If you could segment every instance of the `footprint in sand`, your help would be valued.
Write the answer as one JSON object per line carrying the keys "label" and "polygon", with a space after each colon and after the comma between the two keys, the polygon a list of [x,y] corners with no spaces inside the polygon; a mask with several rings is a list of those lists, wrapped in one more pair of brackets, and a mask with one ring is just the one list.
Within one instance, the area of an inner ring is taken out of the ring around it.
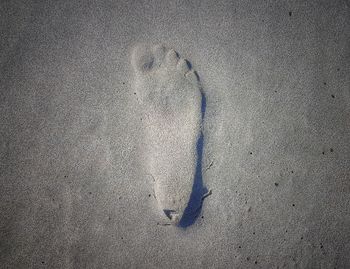
{"label": "footprint in sand", "polygon": [[201,175],[201,160],[203,141],[201,127],[204,114],[205,100],[197,74],[192,70],[189,62],[181,57],[172,49],[168,49],[163,46],[149,46],[144,44],[133,48],[131,62],[135,72],[135,90],[143,110],[144,136],[146,146],[145,151],[148,169],[154,180],[154,192],[160,208],[173,225],[187,226],[193,223],[201,209],[204,191]]}

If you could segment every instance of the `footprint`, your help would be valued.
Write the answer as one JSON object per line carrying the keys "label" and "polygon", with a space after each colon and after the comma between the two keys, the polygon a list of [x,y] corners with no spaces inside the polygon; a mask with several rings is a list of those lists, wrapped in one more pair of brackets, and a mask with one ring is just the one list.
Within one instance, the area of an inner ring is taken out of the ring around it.
{"label": "footprint", "polygon": [[154,191],[159,207],[172,224],[185,227],[193,223],[198,215],[202,204],[202,196],[205,191],[202,184],[201,169],[203,138],[201,127],[204,114],[205,98],[202,92],[198,77],[188,61],[179,57],[178,53],[161,45],[151,46],[142,44],[134,48],[132,52],[131,62],[135,73],[135,89],[138,99],[143,111],[143,124],[145,144],[145,155],[147,162],[147,168],[154,181]]}

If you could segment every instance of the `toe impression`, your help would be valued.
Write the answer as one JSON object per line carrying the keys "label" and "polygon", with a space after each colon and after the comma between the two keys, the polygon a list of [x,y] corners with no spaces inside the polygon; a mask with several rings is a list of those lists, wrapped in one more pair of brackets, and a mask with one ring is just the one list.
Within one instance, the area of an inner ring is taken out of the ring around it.
{"label": "toe impression", "polygon": [[154,49],[152,49],[155,60],[155,65],[156,67],[160,67],[161,66],[163,61],[164,61],[165,53],[166,55],[166,50],[165,46],[161,45],[157,45],[152,48]]}
{"label": "toe impression", "polygon": [[165,59],[168,66],[175,66],[177,63],[179,59],[178,54],[174,51],[176,50],[170,49],[167,54]]}
{"label": "toe impression", "polygon": [[137,45],[132,51],[131,59],[131,63],[135,70],[135,71],[140,72],[146,72],[150,71],[153,67],[154,65],[155,59],[154,55],[148,47],[144,45]]}
{"label": "toe impression", "polygon": [[199,81],[198,75],[197,75],[195,71],[191,70],[189,71],[188,71],[185,75],[188,80],[195,85],[198,85]]}
{"label": "toe impression", "polygon": [[185,75],[190,69],[188,62],[186,59],[180,59],[178,62],[177,67],[180,72]]}

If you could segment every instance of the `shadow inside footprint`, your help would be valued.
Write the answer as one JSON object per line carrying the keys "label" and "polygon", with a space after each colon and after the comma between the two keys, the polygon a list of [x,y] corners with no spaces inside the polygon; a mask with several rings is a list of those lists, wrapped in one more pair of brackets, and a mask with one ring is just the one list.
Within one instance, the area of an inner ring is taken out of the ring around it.
{"label": "shadow inside footprint", "polygon": [[[197,159],[195,176],[193,184],[192,190],[188,204],[178,225],[180,227],[185,228],[194,224],[201,212],[203,201],[203,195],[208,191],[206,187],[203,186],[202,169],[202,159],[204,140],[204,136],[202,130],[198,139],[196,147],[197,153]],[[201,121],[203,122],[205,114],[206,106],[206,100],[205,95],[201,92],[202,103],[201,104]]]}

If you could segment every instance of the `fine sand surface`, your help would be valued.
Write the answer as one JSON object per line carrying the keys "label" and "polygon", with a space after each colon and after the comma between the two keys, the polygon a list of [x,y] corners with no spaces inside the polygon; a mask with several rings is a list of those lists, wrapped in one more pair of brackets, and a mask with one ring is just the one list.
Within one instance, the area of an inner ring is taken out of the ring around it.
{"label": "fine sand surface", "polygon": [[347,0],[311,1],[94,1],[0,1],[0,268],[327,268],[350,268],[350,4]]}

